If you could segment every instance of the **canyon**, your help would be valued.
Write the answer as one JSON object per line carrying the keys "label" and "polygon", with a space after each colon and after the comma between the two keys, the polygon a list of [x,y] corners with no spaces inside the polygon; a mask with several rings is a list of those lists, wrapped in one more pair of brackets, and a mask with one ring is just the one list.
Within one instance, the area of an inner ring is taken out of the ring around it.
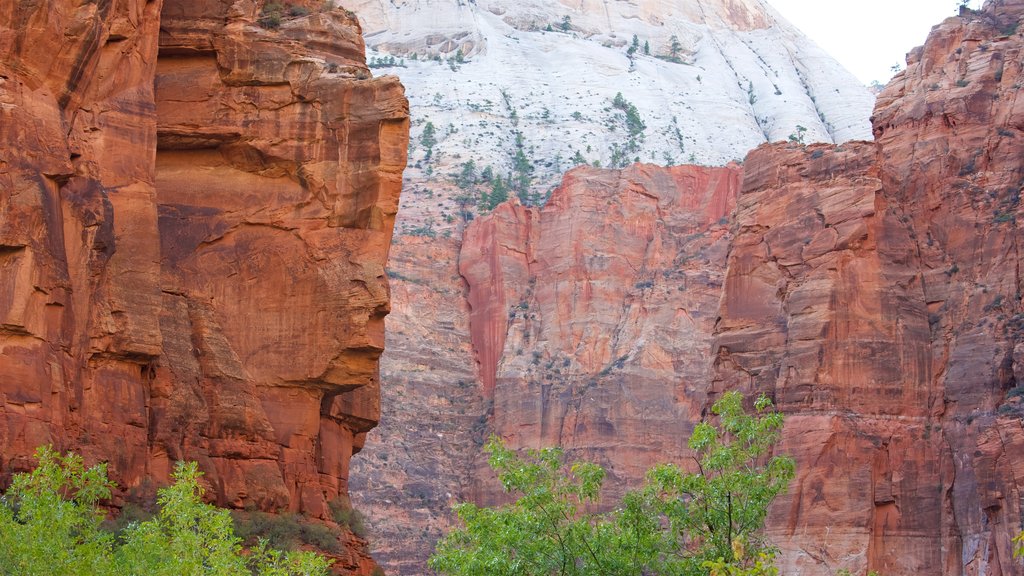
{"label": "canyon", "polygon": [[[115,508],[152,497],[178,460],[198,460],[209,499],[229,508],[301,514],[336,530],[338,574],[420,574],[457,501],[496,504],[504,498],[480,451],[491,433],[519,449],[561,444],[569,455],[607,468],[609,497],[637,485],[654,462],[687,460],[689,433],[724,390],[768,394],[788,418],[780,450],[797,459],[797,479],[771,509],[767,526],[783,574],[853,573],[1019,575],[1010,540],[1021,530],[1024,439],[1024,327],[1018,234],[1024,183],[1023,0],[993,0],[939,23],[871,106],[866,90],[760,0],[584,2],[412,1],[293,2],[278,14],[251,0],[80,2],[45,0],[0,8],[0,481],[32,466],[32,450],[46,443],[110,464]],[[500,176],[520,170],[529,185],[490,211],[476,200],[494,184],[480,174],[486,165]],[[331,506],[358,507],[371,521],[371,542],[334,522]],[[650,48],[628,52],[633,34]]]}
{"label": "canyon", "polygon": [[[1016,241],[1023,178],[1020,1],[994,1],[941,23],[879,96],[872,116],[874,141],[762,144],[737,164],[717,168],[636,164],[617,170],[573,168],[541,207],[514,200],[468,222],[456,218],[435,235],[402,233],[390,269],[394,300],[381,374],[398,388],[384,388],[382,426],[368,435],[368,451],[354,462],[354,501],[375,520],[375,554],[391,573],[420,574],[434,541],[453,521],[444,511],[459,499],[494,505],[503,498],[480,453],[480,443],[492,432],[519,448],[561,444],[571,457],[596,461],[609,470],[609,496],[640,483],[646,467],[656,461],[685,461],[688,433],[718,395],[729,389],[768,393],[789,418],[781,450],[797,458],[797,480],[771,510],[767,531],[781,551],[779,567],[784,574],[831,574],[841,568],[890,574],[1018,574],[1010,541],[1021,529],[1019,466],[1022,433],[1019,259]],[[460,193],[455,186],[421,184],[414,167],[405,177],[413,187],[399,213],[420,225],[431,205]]]}
{"label": "canyon", "polygon": [[[313,4],[276,27],[259,26],[260,8],[252,1],[47,2],[9,3],[0,13],[0,310],[0,472],[5,476],[31,467],[34,448],[47,444],[81,453],[88,462],[105,461],[118,488],[112,506],[151,498],[155,487],[167,483],[175,460],[198,461],[209,497],[220,506],[302,514],[332,524],[328,504],[348,502],[349,461],[379,418],[378,359],[384,344],[383,318],[390,308],[385,272],[408,143],[408,102],[396,77],[373,78],[366,65],[361,30],[353,14]],[[376,568],[361,537],[340,528],[335,568],[339,574],[368,574]]]}

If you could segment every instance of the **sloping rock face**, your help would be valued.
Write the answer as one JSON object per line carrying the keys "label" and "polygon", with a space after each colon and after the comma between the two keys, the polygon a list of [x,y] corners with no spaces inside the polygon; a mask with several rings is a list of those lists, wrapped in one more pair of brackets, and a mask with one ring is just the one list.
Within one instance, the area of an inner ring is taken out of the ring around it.
{"label": "sloping rock face", "polygon": [[[442,174],[471,158],[480,168],[491,164],[500,175],[514,169],[515,131],[521,131],[526,153],[534,166],[538,193],[546,193],[558,183],[564,171],[580,163],[576,151],[588,162],[615,168],[634,162],[723,164],[743,157],[751,148],[768,141],[783,140],[804,126],[807,141],[839,142],[870,137],[869,116],[873,100],[866,87],[762,0],[622,0],[618,1],[482,0],[409,0],[397,2],[342,0],[341,4],[357,13],[363,24],[372,60],[401,63],[391,68],[407,86],[415,114],[414,136],[418,138],[429,120],[438,130],[438,143],[428,159],[424,147],[416,150],[409,175],[424,183],[433,179],[426,166]],[[635,106],[646,127],[632,151],[616,155],[612,148],[628,145],[619,110],[611,106],[617,93]],[[638,45],[629,51],[634,34]]]}
{"label": "sloping rock face", "polygon": [[[347,498],[348,462],[379,417],[378,358],[384,346],[383,317],[388,311],[388,288],[384,273],[407,148],[408,106],[396,78],[372,79],[365,65],[359,24],[343,11],[318,11],[269,31],[255,26],[259,6],[247,1],[81,3],[55,0],[16,4],[0,12],[0,326],[0,471],[7,473],[30,466],[33,448],[48,443],[108,462],[123,497],[167,480],[174,460],[199,460],[214,499],[222,505],[296,511],[324,518],[328,501]],[[354,548],[339,558],[339,569],[368,572],[374,565],[351,537]]]}

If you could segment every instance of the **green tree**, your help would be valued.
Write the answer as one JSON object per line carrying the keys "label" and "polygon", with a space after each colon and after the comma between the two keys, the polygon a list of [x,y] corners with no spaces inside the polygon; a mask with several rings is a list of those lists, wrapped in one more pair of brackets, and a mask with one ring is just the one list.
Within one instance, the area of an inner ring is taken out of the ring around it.
{"label": "green tree", "polygon": [[807,128],[801,125],[797,125],[793,134],[792,132],[788,137],[789,142],[801,145],[805,145],[805,135],[807,131]]}
{"label": "green tree", "polygon": [[669,40],[670,44],[669,53],[670,59],[676,62],[682,61],[680,57],[682,53],[683,48],[681,43],[676,35],[672,35]]}
{"label": "green tree", "polygon": [[570,30],[572,25],[571,23],[571,19],[569,15],[565,15],[562,20],[560,26],[561,30],[566,32]]}
{"label": "green tree", "polygon": [[481,209],[489,211],[492,210],[499,204],[508,199],[508,189],[500,174],[493,179],[490,192],[485,192],[481,195],[480,204]]}
{"label": "green tree", "polygon": [[522,132],[517,130],[515,132],[515,151],[512,158],[512,173],[508,179],[509,186],[517,193],[517,195],[524,204],[532,204],[534,199],[530,195],[530,187],[532,183],[534,167],[525,153],[525,145]]}
{"label": "green tree", "polygon": [[30,576],[58,574],[111,574],[113,566],[111,559],[114,537],[100,528],[105,515],[98,508],[98,502],[109,497],[112,484],[107,480],[105,464],[86,469],[81,458],[73,453],[63,457],[48,447],[37,449],[38,467],[29,473],[15,475],[10,488],[0,501],[0,573]]}
{"label": "green tree", "polygon": [[462,526],[441,539],[429,565],[443,574],[469,576],[497,574],[510,576],[587,575],[641,576],[651,574],[677,575],[772,576],[778,574],[772,565],[773,550],[757,535],[772,499],[783,490],[793,474],[793,460],[783,456],[768,457],[782,427],[782,414],[769,410],[771,403],[763,396],[755,402],[755,414],[745,413],[739,393],[728,393],[711,408],[718,425],[707,422],[698,425],[688,445],[697,453],[698,472],[685,472],[671,463],[652,468],[642,489],[628,492],[611,512],[595,513],[605,472],[596,464],[581,462],[567,464],[559,448],[531,450],[522,458],[493,437],[485,448],[505,490],[520,495],[514,502],[495,508],[482,508],[466,502],[455,507]]}
{"label": "green tree", "polygon": [[158,491],[159,513],[148,521],[131,523],[116,537],[101,526],[105,514],[98,504],[109,496],[112,485],[102,464],[86,469],[80,457],[73,454],[62,456],[47,446],[36,451],[39,466],[32,472],[16,475],[10,488],[0,500],[0,574],[26,576],[46,575],[95,576],[151,575],[156,576],[232,576],[251,574],[262,576],[327,576],[327,560],[308,552],[284,552],[270,549],[264,541],[244,555],[240,539],[234,535],[231,518],[228,512],[202,502],[196,463],[179,463],[173,475],[175,483]]}
{"label": "green tree", "polygon": [[425,160],[429,161],[432,155],[434,146],[437,144],[436,134],[436,130],[432,122],[428,121],[424,127],[420,137],[420,143],[426,150]]}
{"label": "green tree", "polygon": [[718,417],[718,427],[706,421],[696,426],[688,444],[696,453],[697,473],[689,473],[674,464],[658,465],[648,473],[647,495],[655,504],[655,508],[668,520],[684,551],[692,561],[701,563],[723,559],[727,562],[753,558],[772,549],[756,532],[762,527],[770,504],[786,487],[794,474],[794,461],[786,456],[769,456],[779,439],[783,423],[782,413],[771,410],[771,401],[762,394],[754,403],[755,412],[751,415],[744,410],[742,396],[737,392],[728,392],[712,406],[712,413]]}
{"label": "green tree", "polygon": [[462,164],[460,172],[455,175],[455,182],[460,188],[465,189],[473,185],[477,182],[476,167],[475,162],[471,159]]}
{"label": "green tree", "polygon": [[633,156],[639,152],[645,139],[644,133],[646,126],[642,119],[636,106],[624,98],[621,92],[616,94],[612,104],[613,108],[623,113],[619,118],[625,127],[626,139],[623,143],[613,142],[610,146],[610,159],[609,166],[615,168],[625,167]]}

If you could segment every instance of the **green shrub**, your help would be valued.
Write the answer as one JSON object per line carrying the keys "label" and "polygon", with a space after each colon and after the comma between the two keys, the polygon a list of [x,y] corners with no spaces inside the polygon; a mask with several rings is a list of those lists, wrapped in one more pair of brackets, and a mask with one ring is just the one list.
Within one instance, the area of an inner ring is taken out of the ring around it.
{"label": "green shrub", "polygon": [[340,553],[342,550],[338,538],[339,534],[326,525],[313,521],[309,521],[300,524],[300,537],[303,542],[330,553]]}
{"label": "green shrub", "polygon": [[628,492],[610,513],[597,513],[605,471],[598,465],[586,462],[566,463],[561,448],[530,449],[523,458],[492,437],[486,448],[490,464],[507,492],[520,494],[514,502],[495,508],[482,508],[466,502],[454,507],[462,526],[442,538],[429,562],[431,568],[443,574],[473,576],[481,574],[551,574],[639,576],[649,574],[702,574],[771,576],[779,572],[770,564],[775,550],[759,534],[770,504],[794,476],[794,463],[788,456],[770,456],[781,434],[782,414],[768,410],[772,404],[764,395],[755,401],[753,415],[744,411],[740,393],[728,392],[711,407],[716,421],[698,423],[689,441],[702,473],[687,473],[674,464],[663,464],[649,470],[644,488]]}
{"label": "green shrub", "polygon": [[86,469],[81,458],[73,454],[62,456],[48,446],[36,451],[39,464],[32,472],[15,475],[11,486],[0,501],[0,572],[22,576],[66,575],[99,576],[137,574],[156,576],[236,576],[243,573],[264,576],[327,576],[328,560],[308,552],[283,552],[270,547],[262,540],[244,554],[241,539],[234,533],[230,513],[202,502],[198,468],[195,463],[178,463],[172,477],[175,483],[157,491],[157,511],[152,518],[128,523],[117,537],[103,526],[105,513],[99,504],[109,497],[112,484],[107,478],[105,465],[101,464]]}
{"label": "green shrub", "polygon": [[245,543],[254,544],[261,539],[266,540],[271,547],[286,550],[296,549],[301,541],[301,528],[298,514],[274,514],[258,511],[233,511],[232,516],[234,529],[236,533]]}
{"label": "green shrub", "polygon": [[279,28],[281,24],[285,8],[280,2],[267,2],[262,8],[257,23],[264,28],[273,29]]}
{"label": "green shrub", "polygon": [[365,538],[368,533],[368,529],[365,523],[365,518],[361,512],[342,500],[332,500],[329,504],[332,517],[336,523],[349,529],[352,533],[361,538]]}

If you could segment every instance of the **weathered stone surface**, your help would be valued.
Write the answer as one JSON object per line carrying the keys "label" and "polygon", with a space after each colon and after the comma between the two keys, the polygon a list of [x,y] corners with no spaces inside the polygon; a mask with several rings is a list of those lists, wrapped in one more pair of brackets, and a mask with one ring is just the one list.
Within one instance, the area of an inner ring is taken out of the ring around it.
{"label": "weathered stone surface", "polygon": [[713,393],[728,388],[768,391],[790,416],[783,448],[798,458],[798,478],[789,495],[773,509],[769,531],[783,550],[783,572],[824,573],[825,566],[899,574],[1018,574],[1010,541],[1021,529],[1021,483],[1013,462],[1020,459],[1021,413],[1017,385],[1020,300],[1019,199],[1024,183],[1024,117],[1019,98],[1022,38],[1015,28],[1024,13],[1023,3],[994,1],[981,12],[966,11],[936,27],[925,45],[910,54],[907,68],[880,95],[873,119],[876,143],[820,148],[763,147],[748,155],[715,346],[716,380]]}
{"label": "weathered stone surface", "polygon": [[486,431],[487,405],[476,383],[476,367],[469,335],[468,305],[464,295],[464,282],[458,271],[459,243],[453,239],[397,235],[387,264],[393,309],[388,318],[385,351],[382,357],[381,425],[367,435],[368,449],[352,461],[352,503],[370,519],[372,555],[391,574],[424,574],[426,560],[440,536],[453,525],[449,507],[467,496],[475,484],[472,467],[480,454]]}
{"label": "weathered stone surface", "polygon": [[[1011,537],[1020,531],[1024,353],[1018,244],[1024,149],[1020,24],[1024,2],[990,1],[982,12],[966,12],[937,26],[925,46],[912,52],[906,69],[880,95],[873,119],[876,141],[828,145],[769,144],[750,153],[744,163],[742,194],[722,212],[729,220],[718,227],[702,203],[686,206],[677,190],[710,190],[676,185],[667,176],[695,169],[636,166],[625,171],[573,170],[543,210],[510,203],[473,222],[464,236],[459,265],[467,287],[472,342],[485,401],[478,415],[516,447],[563,443],[573,455],[593,458],[610,468],[613,491],[637,484],[650,461],[685,458],[684,440],[701,413],[722,390],[765,391],[789,415],[782,449],[798,458],[798,476],[790,491],[770,512],[769,533],[780,549],[784,574],[826,575],[842,568],[891,574],[1010,575],[1021,571],[1011,558]],[[495,502],[494,485],[478,459],[444,465],[420,516],[437,519],[429,506],[444,485],[463,491],[459,498]],[[410,486],[433,459],[425,439],[421,449],[402,463]],[[423,571],[405,560],[388,563],[404,575]],[[446,377],[445,362],[435,359],[435,379]],[[438,348],[428,341],[415,344],[422,351]],[[463,329],[444,333],[465,338]]]}
{"label": "weathered stone surface", "polygon": [[[378,358],[384,346],[383,316],[388,312],[388,289],[384,272],[406,155],[409,107],[395,78],[370,79],[357,21],[343,11],[316,11],[269,31],[254,25],[259,7],[253,2],[138,2],[83,4],[55,1],[19,4],[0,12],[0,248],[0,472],[27,468],[32,449],[47,442],[107,461],[123,495],[167,479],[174,460],[198,460],[218,504],[296,511],[324,518],[328,500],[346,498],[349,461],[379,417]],[[374,566],[357,540],[336,564],[341,571],[367,572]]]}
{"label": "weathered stone surface", "polygon": [[[571,171],[542,210],[509,203],[467,228],[459,267],[468,284],[471,333],[485,395],[494,402],[490,429],[518,447],[561,445],[574,454],[601,462],[609,470],[612,491],[621,491],[625,480],[639,479],[652,463],[686,455],[685,438],[700,414],[710,374],[706,356],[716,316],[729,238],[728,223],[740,185],[740,168],[634,166],[617,172],[583,168]],[[494,484],[486,484],[483,496],[493,501]]]}

